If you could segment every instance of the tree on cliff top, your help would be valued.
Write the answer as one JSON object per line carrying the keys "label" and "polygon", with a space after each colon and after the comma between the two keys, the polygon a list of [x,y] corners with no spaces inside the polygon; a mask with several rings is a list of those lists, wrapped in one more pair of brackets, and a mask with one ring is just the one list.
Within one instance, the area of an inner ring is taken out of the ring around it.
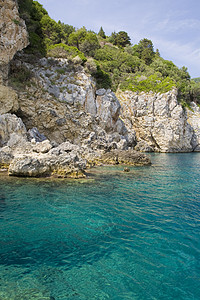
{"label": "tree on cliff top", "polygon": [[141,42],[138,43],[137,50],[136,50],[138,54],[139,58],[143,59],[147,65],[150,65],[153,60],[153,59],[155,55],[154,49],[152,41],[146,38],[143,39],[139,41]]}
{"label": "tree on cliff top", "polygon": [[130,38],[126,32],[125,31],[122,31],[118,32],[114,38],[114,45],[116,45],[120,47],[124,47],[128,45],[131,45]]}
{"label": "tree on cliff top", "polygon": [[104,31],[102,27],[101,27],[98,33],[98,35],[104,39],[106,38],[105,32]]}

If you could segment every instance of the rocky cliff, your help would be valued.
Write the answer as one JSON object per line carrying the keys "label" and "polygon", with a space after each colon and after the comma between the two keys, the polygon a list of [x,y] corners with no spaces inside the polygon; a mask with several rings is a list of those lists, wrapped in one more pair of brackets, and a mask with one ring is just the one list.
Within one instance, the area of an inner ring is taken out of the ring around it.
{"label": "rocky cliff", "polygon": [[121,117],[129,131],[136,131],[137,143],[136,149],[141,151],[172,152],[184,152],[199,151],[200,133],[200,111],[198,106],[194,103],[191,104],[191,109],[184,108],[178,103],[177,96],[177,89],[164,94],[146,93],[134,93],[130,91],[123,92],[118,91],[117,95],[122,107],[122,113]]}
{"label": "rocky cliff", "polygon": [[123,92],[119,90],[116,95],[110,90],[101,89],[97,90],[95,82],[89,73],[85,70],[79,57],[73,59],[39,58],[19,52],[14,56],[16,52],[27,46],[28,42],[26,29],[23,21],[19,18],[16,1],[2,1],[0,7],[2,16],[0,29],[2,38],[0,63],[2,83],[0,87],[0,167],[9,168],[10,175],[29,176],[40,176],[53,175],[65,177],[82,177],[87,167],[95,164],[110,163],[120,163],[136,165],[150,164],[149,158],[133,150],[148,152],[183,152],[200,151],[200,108],[195,103],[191,103],[191,109],[185,109],[178,102],[176,89],[164,94]]}
{"label": "rocky cliff", "polygon": [[[64,177],[77,177],[84,176],[84,171],[87,167],[95,164],[110,163],[129,163],[133,165],[149,164],[150,160],[146,156],[138,154],[131,150],[124,155],[120,150],[126,150],[135,145],[135,136],[127,130],[119,116],[121,107],[119,102],[112,90],[96,90],[95,82],[89,74],[85,72],[79,57],[75,57],[73,60],[48,58],[38,59],[34,56],[26,55],[19,51],[28,45],[28,39],[24,21],[20,19],[16,1],[9,0],[1,2],[1,25],[1,41],[0,72],[1,77],[0,94],[0,168],[9,168],[9,175],[28,176],[46,176],[52,175]],[[109,150],[110,156],[104,156]]]}
{"label": "rocky cliff", "polygon": [[[72,61],[65,59],[55,59],[49,58],[35,59],[31,63],[31,57],[23,54],[18,54],[12,62],[9,82],[11,86],[8,97],[4,97],[2,89],[0,113],[0,141],[1,145],[0,158],[0,166],[9,167],[10,175],[31,176],[51,175],[73,177],[83,176],[85,167],[96,164],[124,162],[135,165],[150,164],[149,159],[134,152],[123,155],[120,151],[135,147],[135,136],[127,130],[123,122],[119,117],[121,106],[115,94],[110,90],[101,89],[96,91],[95,83],[90,75],[86,73],[81,63],[77,63],[77,57]],[[111,156],[105,158],[104,154],[108,150]],[[24,82],[20,81],[23,76]]]}
{"label": "rocky cliff", "polygon": [[10,61],[13,57],[16,52],[25,48],[28,44],[28,36],[25,23],[20,17],[18,11],[18,6],[16,0],[0,0],[0,34],[1,38],[0,49],[0,83],[7,80],[8,70]]}

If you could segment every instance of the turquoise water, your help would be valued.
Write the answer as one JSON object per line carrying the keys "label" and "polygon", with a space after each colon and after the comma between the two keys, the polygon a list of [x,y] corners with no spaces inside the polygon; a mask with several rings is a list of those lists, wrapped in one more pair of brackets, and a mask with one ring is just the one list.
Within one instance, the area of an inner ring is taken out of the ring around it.
{"label": "turquoise water", "polygon": [[122,173],[123,167],[105,167],[93,170],[90,180],[81,180],[75,181],[42,179],[38,180],[0,177],[0,300],[36,300],[95,299],[129,300],[168,299],[200,299],[200,154],[158,154],[152,155],[153,166],[149,167],[139,167],[131,168],[131,173]]}

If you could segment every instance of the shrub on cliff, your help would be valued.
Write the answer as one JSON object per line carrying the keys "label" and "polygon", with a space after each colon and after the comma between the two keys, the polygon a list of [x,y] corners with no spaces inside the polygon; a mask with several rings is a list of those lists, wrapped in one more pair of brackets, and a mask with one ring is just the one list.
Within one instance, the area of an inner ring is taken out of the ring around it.
{"label": "shrub on cliff", "polygon": [[77,49],[84,53],[87,56],[94,56],[95,52],[95,50],[100,48],[100,45],[96,34],[92,32],[88,32],[85,27],[84,27],[80,29],[74,32],[73,32],[69,35],[68,42],[69,45],[77,47]]}
{"label": "shrub on cliff", "polygon": [[168,77],[164,78],[161,77],[159,73],[155,73],[154,75],[150,75],[149,77],[141,76],[134,76],[126,80],[121,84],[120,85],[120,89],[124,91],[126,90],[130,90],[134,92],[138,92],[136,91],[142,92],[142,91],[146,92],[150,92],[150,91],[158,93],[158,92],[163,93],[165,93],[174,88],[176,84],[175,83],[172,79]]}
{"label": "shrub on cliff", "polygon": [[87,60],[83,53],[80,51],[75,47],[66,45],[62,43],[59,44],[57,44],[49,46],[48,49],[47,55],[51,57],[60,58],[73,58],[77,56],[79,56],[84,64]]}
{"label": "shrub on cliff", "polygon": [[122,89],[130,89],[136,91],[157,91],[164,92],[169,90],[174,86],[178,88],[178,96],[180,101],[200,101],[200,90],[199,86],[191,82],[189,74],[185,67],[179,69],[173,62],[161,58],[158,50],[154,51],[153,42],[146,38],[140,40],[138,44],[132,46],[129,35],[124,31],[114,32],[107,38],[101,26],[98,34],[88,30],[84,27],[76,30],[73,26],[52,20],[43,6],[36,1],[28,0],[18,0],[21,17],[25,19],[29,33],[30,39],[30,45],[26,48],[31,53],[45,55],[56,57],[74,58],[78,55],[82,60],[83,64],[87,60],[85,56],[94,58],[94,60],[86,66],[87,70],[93,73],[99,87],[110,87],[115,91],[120,85]]}

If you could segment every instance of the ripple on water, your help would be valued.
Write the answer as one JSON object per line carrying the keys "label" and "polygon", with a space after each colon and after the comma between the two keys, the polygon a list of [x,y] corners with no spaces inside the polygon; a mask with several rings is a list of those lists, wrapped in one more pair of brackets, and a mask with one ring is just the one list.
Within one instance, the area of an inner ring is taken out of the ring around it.
{"label": "ripple on water", "polygon": [[0,182],[0,300],[26,300],[107,299],[139,299],[200,299],[200,238],[199,234],[200,224],[200,154],[152,154],[153,167],[132,167],[129,173],[123,173],[123,167],[105,167],[94,170],[91,181],[42,180],[18,179],[8,178]]}

